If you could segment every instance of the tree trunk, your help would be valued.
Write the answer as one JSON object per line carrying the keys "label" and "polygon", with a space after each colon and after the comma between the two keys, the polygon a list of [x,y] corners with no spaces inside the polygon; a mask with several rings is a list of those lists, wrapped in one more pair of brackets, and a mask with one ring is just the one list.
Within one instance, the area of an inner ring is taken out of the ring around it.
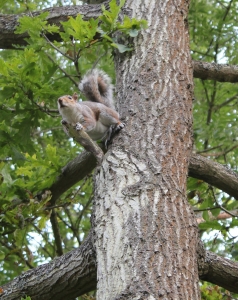
{"label": "tree trunk", "polygon": [[135,39],[135,50],[129,55],[121,55],[116,58],[118,100],[121,116],[126,120],[126,125],[106,155],[100,171],[95,177],[95,200],[92,221],[94,228],[94,241],[97,257],[97,268],[98,284],[97,299],[200,299],[196,251],[198,242],[196,222],[186,199],[186,185],[188,165],[192,147],[192,89],[193,83],[187,23],[188,1],[157,1],[127,0],[126,5],[127,9],[131,9],[133,17],[147,19],[149,28]]}

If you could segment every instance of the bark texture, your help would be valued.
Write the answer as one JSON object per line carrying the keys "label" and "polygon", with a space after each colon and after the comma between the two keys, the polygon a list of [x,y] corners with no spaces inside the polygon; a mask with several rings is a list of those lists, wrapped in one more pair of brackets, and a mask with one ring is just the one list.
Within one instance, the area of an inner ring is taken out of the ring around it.
{"label": "bark texture", "polygon": [[192,126],[192,69],[189,48],[188,30],[186,22],[188,7],[188,1],[137,1],[127,0],[126,5],[127,11],[132,10],[132,17],[148,20],[149,28],[135,40],[135,51],[129,55],[117,56],[117,84],[120,115],[126,119],[126,128],[122,130],[113,147],[105,156],[100,172],[96,177],[93,225],[95,232],[94,242],[97,255],[97,270],[98,284],[97,299],[184,299],[200,299],[198,283],[197,254],[197,231],[196,222],[186,199],[186,186],[187,172],[192,144],[191,138]]}
{"label": "bark texture", "polygon": [[32,300],[74,300],[77,296],[93,290],[96,288],[95,256],[91,241],[91,235],[89,235],[83,244],[80,248],[69,252],[65,255],[55,259],[50,263],[42,265],[26,272],[21,275],[8,284],[1,287],[3,292],[0,296],[0,300],[19,300],[21,297],[30,296]]}
{"label": "bark texture", "polygon": [[[48,8],[41,11],[31,13],[34,16],[36,16],[43,12],[48,12],[49,14],[47,20],[49,24],[55,24],[59,26],[61,21],[67,21],[69,16],[75,17],[79,14],[83,15],[85,20],[98,17],[101,13],[101,4],[95,5],[76,5],[56,7]],[[20,34],[15,34],[16,27],[18,26],[18,22],[19,18],[28,14],[10,15],[0,14],[0,49],[16,49],[18,45],[23,46],[27,45],[27,42],[24,40],[28,37],[28,33]],[[51,41],[57,40],[60,41],[61,39],[59,35],[50,34],[48,37]],[[104,5],[107,7],[108,1],[105,1]]]}
{"label": "bark texture", "polygon": [[218,163],[210,160],[200,155],[193,155],[190,160],[189,169],[189,176],[203,180],[211,185],[216,187],[227,193],[231,196],[238,200],[238,174],[234,172],[229,168]]}
{"label": "bark texture", "polygon": [[[89,234],[83,245],[79,248],[68,253],[59,258],[54,259],[52,262],[48,263],[22,274],[10,282],[1,287],[3,292],[0,296],[0,300],[10,300],[19,299],[25,295],[31,296],[32,300],[37,299],[51,300],[54,299],[65,299],[70,300],[91,290],[95,290],[97,281],[96,276],[97,272],[96,265],[96,258],[91,241],[91,235]],[[204,249],[203,244],[199,242],[198,255],[199,275],[201,279],[209,281],[219,285],[228,290],[238,293],[238,263],[221,257]],[[65,274],[74,274],[74,267],[76,267],[76,274],[79,280],[73,280],[73,275],[69,281]],[[46,279],[50,292],[45,292],[44,280]],[[36,296],[35,288],[39,283],[43,284],[37,290],[38,294]],[[70,284],[64,285],[64,280],[68,280]],[[59,289],[63,288],[63,289],[59,296]],[[63,283],[62,287],[59,286]]]}
{"label": "bark texture", "polygon": [[238,263],[224,258],[213,253],[209,251],[205,251],[205,250],[201,242],[199,244],[198,259],[199,271],[199,275],[201,280],[209,281],[209,282],[225,288],[230,291],[236,293],[238,292]]}
{"label": "bark texture", "polygon": [[193,61],[194,75],[195,78],[199,78],[203,80],[215,80],[221,82],[229,82],[233,83],[238,82],[238,66],[234,65],[222,64],[210,63],[199,61]]}
{"label": "bark texture", "polygon": [[[189,166],[189,176],[200,179],[215,187],[216,187],[224,191],[230,195],[238,199],[238,177],[236,173],[224,166],[216,162],[210,160],[200,155],[193,154],[190,159]],[[63,168],[61,173],[49,189],[52,192],[51,205],[54,205],[59,197],[67,190],[75,184],[86,176],[91,173],[96,166],[96,159],[91,153],[84,151],[80,155],[70,162]],[[38,193],[38,197],[40,200],[45,191]]]}

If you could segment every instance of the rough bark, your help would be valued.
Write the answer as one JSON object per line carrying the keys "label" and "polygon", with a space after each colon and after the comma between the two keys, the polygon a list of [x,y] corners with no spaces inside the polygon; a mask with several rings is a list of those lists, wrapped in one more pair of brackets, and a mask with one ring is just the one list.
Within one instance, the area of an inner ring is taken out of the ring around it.
{"label": "rough bark", "polygon": [[126,9],[134,11],[131,16],[148,20],[149,28],[135,40],[135,51],[129,56],[118,56],[116,69],[118,97],[120,115],[126,119],[126,126],[105,156],[100,172],[96,176],[94,209],[92,223],[95,232],[94,241],[97,258],[97,272],[98,276],[97,299],[200,299],[197,263],[197,232],[196,221],[186,199],[186,184],[188,165],[192,147],[192,69],[189,48],[188,29],[185,21],[188,9],[188,1],[140,1],[126,1]]}
{"label": "rough bark", "polygon": [[[2,286],[3,292],[0,296],[0,300],[10,300],[19,299],[27,295],[31,296],[32,300],[39,299],[50,300],[55,299],[61,300],[65,299],[70,300],[87,292],[93,290],[95,290],[97,281],[96,278],[97,271],[96,266],[96,257],[92,247],[91,238],[90,234],[81,247],[70,252],[59,258],[54,259],[53,261],[26,272],[16,278],[12,281]],[[209,281],[233,292],[238,293],[238,263],[221,257],[209,251],[205,251],[201,242],[198,249],[198,257],[199,275],[200,279]],[[69,274],[71,274],[70,284],[65,285],[63,281],[68,280]],[[72,280],[74,272],[78,280]],[[45,284],[44,280],[46,280],[48,289],[45,291]],[[38,294],[36,295],[35,286],[37,289]],[[40,281],[40,285],[39,290],[37,287]],[[59,293],[59,289],[61,289],[60,295]]]}
{"label": "rough bark", "polygon": [[224,258],[213,253],[209,251],[205,251],[205,249],[200,241],[199,247],[198,254],[199,276],[201,280],[204,280],[222,287],[234,293],[238,293],[238,263]]}
{"label": "rough bark", "polygon": [[[137,42],[146,48],[139,50],[124,62],[118,74],[119,86],[130,93],[126,96],[122,92],[119,98],[124,116],[130,115],[125,136],[121,135],[122,143],[118,140],[117,145],[108,154],[102,169],[96,179],[104,181],[109,180],[109,186],[115,184],[110,195],[103,190],[104,184],[98,192],[98,200],[102,202],[95,209],[100,213],[94,220],[98,231],[104,238],[101,242],[105,248],[112,250],[124,243],[126,248],[120,249],[122,256],[122,264],[108,260],[106,268],[114,273],[115,278],[119,278],[118,284],[120,291],[114,290],[120,300],[124,298],[123,292],[132,295],[146,295],[143,299],[149,298],[149,294],[153,296],[155,289],[159,294],[156,299],[160,297],[164,299],[175,299],[176,295],[172,295],[177,277],[171,270],[177,270],[180,276],[186,276],[186,290],[191,279],[190,271],[196,266],[190,261],[184,262],[183,257],[187,257],[190,250],[195,247],[193,241],[187,243],[182,242],[188,238],[188,231],[194,239],[194,222],[186,203],[184,186],[187,164],[186,160],[179,166],[180,157],[187,157],[190,147],[190,133],[186,131],[186,122],[190,123],[190,117],[181,118],[183,110],[187,110],[187,100],[191,99],[186,83],[190,77],[179,61],[190,63],[189,56],[182,51],[177,61],[175,53],[182,43],[186,44],[187,40],[173,29],[168,33],[165,21],[162,17],[158,19],[162,29],[161,38],[151,31],[150,40],[146,42],[147,37],[143,34]],[[41,266],[24,274],[19,282],[19,277],[13,281],[14,285],[9,288],[9,297],[5,292],[0,299],[19,299],[19,296],[33,295],[33,299],[71,299],[94,288],[96,283],[94,253],[89,253],[92,249],[91,241],[87,240],[84,255],[81,248],[56,259],[52,263]],[[201,278],[237,292],[238,265],[208,252],[200,274]],[[96,166],[96,160],[88,153],[84,153],[84,160],[77,159],[69,164],[52,188],[54,202],[60,194],[82,178]],[[227,171],[232,180],[222,185],[226,168],[218,164],[208,176],[203,176],[198,161],[190,161],[190,175],[209,182],[220,188],[230,190],[233,196],[237,198],[237,176]],[[178,13],[185,10],[179,7],[177,11],[166,12],[169,22],[178,24],[181,20]],[[141,282],[131,282],[130,276],[133,266],[137,276],[145,275]],[[201,158],[204,172],[215,165],[209,165],[209,160]],[[144,19],[156,3],[150,3],[150,8],[143,5]],[[110,224],[118,226],[105,228],[103,215],[105,211]],[[174,266],[172,261],[174,250],[178,250],[179,259]],[[177,292],[182,294],[182,299],[186,299],[183,283]],[[166,9],[168,1],[164,1],[159,8],[160,12]],[[170,55],[173,56],[174,68],[168,68]],[[99,278],[103,280],[101,272],[104,261],[100,261]],[[181,144],[187,144],[188,148],[177,150]],[[80,172],[77,167],[91,162],[89,167],[85,165]],[[172,171],[175,179],[171,184],[169,176]],[[145,154],[138,154],[138,149],[146,149]],[[166,139],[162,141],[163,130],[166,130]],[[181,36],[178,45],[174,40],[177,36]],[[158,46],[158,52],[156,56],[152,50]],[[163,272],[153,271],[153,265]],[[156,284],[147,278],[156,278]],[[167,51],[160,52],[167,44]],[[116,238],[109,243],[109,236]],[[141,1],[137,1],[137,9],[141,5]],[[124,229],[127,225],[126,235],[122,234]],[[137,62],[142,54],[141,65]],[[179,249],[182,243],[184,247],[180,253]],[[158,289],[158,284],[167,288]],[[182,95],[188,95],[188,99],[183,99]],[[171,35],[175,32],[171,45]],[[148,242],[145,237],[149,231]],[[0,27],[3,20],[0,15]],[[120,218],[115,220],[117,212]],[[116,230],[110,236],[112,228]],[[15,36],[12,43],[17,43]],[[145,90],[148,85],[152,90]],[[217,176],[217,169],[222,176]],[[104,252],[100,256],[105,259]],[[167,250],[163,257],[161,253]],[[9,18],[15,25],[14,19]],[[149,114],[149,123],[146,118]],[[141,123],[136,122],[137,117]],[[106,195],[103,200],[102,193]],[[193,290],[197,292],[196,285]],[[155,126],[157,132],[153,132]],[[166,59],[161,59],[167,55]],[[154,235],[156,240],[154,245]]]}
{"label": "rough bark", "polygon": [[[222,64],[211,63],[199,61],[193,61],[193,66],[194,72],[193,74],[195,78],[206,79],[214,80],[222,82],[238,82],[238,67],[234,65]],[[67,21],[69,16],[76,17],[78,13],[83,15],[85,20],[92,18],[97,18],[101,13],[101,4],[92,4],[90,5],[78,5],[72,6],[54,7],[43,10],[36,12],[32,12],[33,16],[36,16],[45,11],[49,12],[49,16],[47,18],[49,24],[53,24],[60,25],[60,21]],[[27,45],[26,38],[28,35],[27,33],[18,35],[14,33],[18,24],[19,18],[25,14],[14,15],[10,15],[0,14],[0,49],[16,49],[16,45],[21,46]],[[50,41],[54,41],[55,40],[60,41],[60,36],[52,34],[47,36]],[[102,5],[108,6],[108,1],[104,1]],[[103,1],[92,1],[91,3],[101,2]]]}
{"label": "rough bark", "polygon": [[238,200],[238,174],[234,172],[226,167],[216,162],[210,160],[200,155],[193,155],[190,160],[189,169],[189,176],[200,179],[220,189],[228,194]]}
{"label": "rough bark", "polygon": [[233,83],[238,82],[238,66],[234,65],[222,64],[210,63],[199,61],[193,61],[194,76],[195,78],[199,78],[203,80],[215,80],[221,82],[229,82]]}
{"label": "rough bark", "polygon": [[[41,11],[31,13],[34,16],[36,16],[43,12],[50,12],[47,18],[48,24],[55,24],[59,26],[61,21],[67,21],[69,16],[76,17],[78,13],[83,15],[85,20],[92,18],[97,18],[101,13],[101,4],[93,5],[76,5],[56,7],[48,8]],[[16,45],[19,46],[24,46],[28,43],[24,40],[28,37],[28,33],[20,34],[16,34],[14,33],[18,24],[19,18],[23,16],[29,14],[10,15],[0,14],[0,49],[16,49]],[[60,41],[60,36],[51,34],[51,35],[46,36],[52,41],[56,40]],[[104,5],[107,6],[108,2],[109,1],[105,1]]]}
{"label": "rough bark", "polygon": [[[189,176],[200,179],[217,188],[222,190],[234,198],[238,199],[238,177],[236,173],[224,166],[200,155],[194,154],[190,157],[189,168]],[[96,160],[94,156],[88,152],[84,151],[80,155],[70,162],[63,168],[61,173],[54,183],[49,189],[52,192],[51,205],[54,205],[58,198],[66,191],[75,184],[86,176],[91,173],[96,166]],[[40,200],[44,191],[38,194],[38,197]]]}
{"label": "rough bark", "polygon": [[2,286],[3,293],[0,292],[0,299],[5,300],[18,300],[27,295],[31,297],[32,300],[63,300],[67,299],[68,300],[75,299],[77,296],[93,290],[96,288],[96,273],[95,256],[91,241],[91,235],[89,235],[81,247],[53,260],[52,262],[40,266],[24,273],[6,285]]}

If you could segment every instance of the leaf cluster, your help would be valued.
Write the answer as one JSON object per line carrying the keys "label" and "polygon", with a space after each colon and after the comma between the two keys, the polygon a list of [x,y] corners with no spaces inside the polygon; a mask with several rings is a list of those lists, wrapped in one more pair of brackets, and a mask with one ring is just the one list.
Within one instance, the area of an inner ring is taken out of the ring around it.
{"label": "leaf cluster", "polygon": [[[117,40],[118,35],[128,37],[135,37],[141,29],[146,27],[145,22],[121,16],[121,9],[125,1],[120,1],[119,6],[115,0],[111,1],[108,11],[103,6],[100,18],[85,20],[81,14],[62,23],[58,26],[49,24],[47,20],[48,13],[44,12],[34,17],[31,11],[44,8],[48,2],[26,1],[8,1],[8,7],[2,4],[1,8],[5,13],[28,12],[20,19],[16,33],[28,33],[27,46],[18,51],[9,50],[1,51],[0,56],[0,194],[0,233],[2,237],[0,244],[0,266],[4,271],[0,285],[26,270],[55,257],[59,249],[66,252],[79,245],[83,240],[90,228],[90,213],[92,197],[92,180],[90,176],[73,187],[60,197],[54,207],[49,206],[51,194],[48,190],[59,175],[63,166],[81,152],[82,148],[64,134],[60,122],[60,118],[57,108],[57,100],[59,96],[74,93],[82,74],[100,60],[100,66],[113,78],[114,74],[111,50],[122,52],[132,50],[132,46],[127,44],[119,44]],[[54,238],[52,208],[57,216],[54,220],[57,224],[61,240],[60,245],[56,243]],[[45,191],[40,201],[37,196],[40,191]],[[54,36],[55,40],[51,42],[48,36]]]}
{"label": "leaf cluster", "polygon": [[[237,94],[237,84],[225,83],[221,83],[217,81],[194,79],[195,88],[194,107],[193,113],[194,119],[194,141],[196,152],[220,163],[225,165],[234,172],[237,173],[238,169],[237,108],[238,99]],[[190,32],[190,43],[192,59],[208,62],[238,64],[236,17],[237,5],[237,1],[218,1],[192,0],[190,6],[189,22]],[[194,208],[199,225],[200,232],[203,240],[208,249],[216,252],[235,260],[238,258],[238,249],[237,245],[238,235],[237,229],[238,223],[237,216],[238,202],[227,194],[210,186],[204,182],[193,178],[189,178],[188,183],[188,197],[191,204]],[[225,295],[224,291],[215,288],[210,285],[203,284],[202,289],[202,294],[204,299],[231,299],[229,295]]]}

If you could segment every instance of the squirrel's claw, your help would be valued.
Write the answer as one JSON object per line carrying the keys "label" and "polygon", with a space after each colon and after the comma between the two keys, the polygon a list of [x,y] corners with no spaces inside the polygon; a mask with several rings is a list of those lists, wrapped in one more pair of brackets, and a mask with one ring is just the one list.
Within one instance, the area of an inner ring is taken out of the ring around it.
{"label": "squirrel's claw", "polygon": [[78,122],[77,124],[76,122],[75,129],[78,131],[83,130],[83,125]]}
{"label": "squirrel's claw", "polygon": [[61,122],[62,125],[67,125],[68,124],[66,120],[62,119]]}
{"label": "squirrel's claw", "polygon": [[118,124],[117,124],[115,128],[115,132],[117,132],[121,130],[121,129],[125,127],[125,123],[120,123]]}

